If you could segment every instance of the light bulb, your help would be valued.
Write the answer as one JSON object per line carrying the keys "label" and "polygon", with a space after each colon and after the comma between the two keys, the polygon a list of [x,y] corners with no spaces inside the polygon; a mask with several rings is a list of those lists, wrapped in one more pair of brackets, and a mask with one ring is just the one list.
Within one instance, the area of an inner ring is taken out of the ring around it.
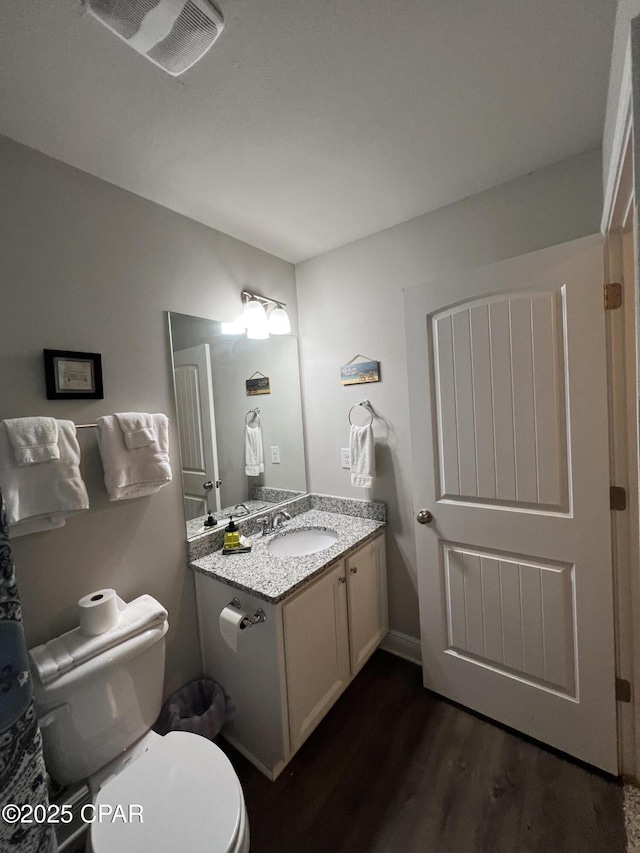
{"label": "light bulb", "polygon": [[242,320],[244,327],[248,329],[254,324],[266,323],[266,313],[263,304],[255,299],[251,299],[245,303],[243,311]]}
{"label": "light bulb", "polygon": [[289,334],[291,331],[290,321],[287,312],[279,304],[271,313],[268,320],[268,330],[270,334],[277,335],[282,335]]}

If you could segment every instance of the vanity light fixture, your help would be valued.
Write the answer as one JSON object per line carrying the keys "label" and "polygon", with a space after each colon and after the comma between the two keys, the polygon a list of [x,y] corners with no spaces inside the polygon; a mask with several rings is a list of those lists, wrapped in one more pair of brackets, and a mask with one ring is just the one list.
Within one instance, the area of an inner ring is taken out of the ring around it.
{"label": "vanity light fixture", "polygon": [[[267,339],[270,334],[277,335],[289,334],[291,330],[290,320],[285,309],[285,303],[261,296],[248,291],[242,291],[242,298],[244,305],[242,322],[247,330],[247,337],[251,339]],[[273,307],[267,319],[267,308]]]}

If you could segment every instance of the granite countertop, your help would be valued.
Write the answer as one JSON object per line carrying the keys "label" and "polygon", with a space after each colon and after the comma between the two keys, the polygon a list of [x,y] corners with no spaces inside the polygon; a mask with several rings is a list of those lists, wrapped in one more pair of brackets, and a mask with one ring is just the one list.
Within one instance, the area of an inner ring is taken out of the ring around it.
{"label": "granite countertop", "polygon": [[[228,584],[232,587],[248,592],[270,603],[279,603],[338,560],[353,551],[384,528],[384,522],[312,509],[299,515],[288,521],[276,532],[265,536],[257,534],[253,537],[253,549],[247,554],[222,555],[220,550],[190,562],[192,569]],[[333,530],[339,535],[337,541],[327,549],[313,554],[301,556],[278,556],[268,553],[267,546],[272,540],[290,531],[314,528]]]}

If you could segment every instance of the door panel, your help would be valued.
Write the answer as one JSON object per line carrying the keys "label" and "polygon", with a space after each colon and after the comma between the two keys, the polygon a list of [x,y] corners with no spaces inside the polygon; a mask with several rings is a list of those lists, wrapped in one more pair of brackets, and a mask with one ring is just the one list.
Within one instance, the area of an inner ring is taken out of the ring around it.
{"label": "door panel", "polygon": [[207,343],[174,352],[174,370],[183,480],[185,512],[187,521],[206,514],[206,499],[203,484],[210,479],[215,485],[210,493],[209,506],[213,512],[221,510],[221,506],[211,372],[210,349]]}
{"label": "door panel", "polygon": [[405,290],[405,301],[415,508],[433,512],[432,524],[416,525],[424,685],[505,724],[611,772],[617,772],[607,413],[601,239],[595,236]]}
{"label": "door panel", "polygon": [[563,343],[564,302],[562,289],[555,293],[495,296],[435,314],[431,320],[431,339],[438,436],[440,496],[454,499],[531,504],[566,511],[567,481],[564,376],[566,362]]}
{"label": "door panel", "polygon": [[442,542],[442,561],[446,594],[447,652],[534,683],[539,683],[575,697],[575,649],[574,578],[571,566],[542,565],[533,561],[524,562],[487,552],[475,552],[457,545]]}

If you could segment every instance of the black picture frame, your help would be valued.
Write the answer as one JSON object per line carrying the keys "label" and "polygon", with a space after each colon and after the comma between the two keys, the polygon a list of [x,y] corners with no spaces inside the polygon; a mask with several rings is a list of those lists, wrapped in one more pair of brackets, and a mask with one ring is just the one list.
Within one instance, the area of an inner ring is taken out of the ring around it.
{"label": "black picture frame", "polygon": [[46,391],[47,399],[104,399],[101,354],[61,350],[43,349]]}

